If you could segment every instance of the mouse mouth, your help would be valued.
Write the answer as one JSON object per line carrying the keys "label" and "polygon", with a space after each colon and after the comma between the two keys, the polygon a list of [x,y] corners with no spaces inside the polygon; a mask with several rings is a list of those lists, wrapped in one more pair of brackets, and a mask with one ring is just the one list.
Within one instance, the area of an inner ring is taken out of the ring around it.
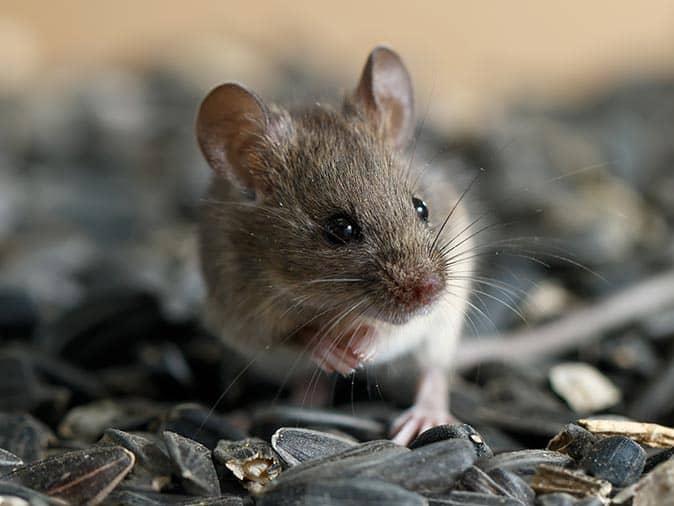
{"label": "mouse mouth", "polygon": [[435,303],[434,302],[421,306],[416,306],[412,308],[407,308],[401,305],[395,304],[392,305],[383,310],[376,311],[374,314],[368,316],[378,321],[395,325],[403,325],[408,323],[415,318],[425,316],[432,312],[433,308],[435,307]]}
{"label": "mouse mouth", "polygon": [[314,346],[319,346],[323,342],[333,343],[342,342],[347,342],[351,340],[361,340],[365,338],[374,340],[380,335],[380,323],[369,318],[362,317],[355,320],[342,322],[338,325],[332,325],[329,318],[325,321],[317,322],[302,327],[301,331],[297,333],[296,341],[303,345]]}

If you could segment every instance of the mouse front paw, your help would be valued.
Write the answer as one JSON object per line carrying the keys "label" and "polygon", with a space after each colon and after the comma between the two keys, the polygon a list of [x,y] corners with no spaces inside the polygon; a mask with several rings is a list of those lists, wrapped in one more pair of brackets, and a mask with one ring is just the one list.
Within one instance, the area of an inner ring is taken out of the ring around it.
{"label": "mouse front paw", "polygon": [[368,327],[360,327],[354,330],[346,332],[335,338],[324,337],[313,348],[311,358],[322,370],[329,373],[337,372],[345,376],[352,373],[359,367],[373,358],[375,350],[375,340],[373,331]]}
{"label": "mouse front paw", "polygon": [[433,427],[446,424],[456,423],[456,419],[445,409],[424,407],[415,405],[405,411],[394,420],[390,432],[393,442],[405,446],[409,445],[419,434]]}

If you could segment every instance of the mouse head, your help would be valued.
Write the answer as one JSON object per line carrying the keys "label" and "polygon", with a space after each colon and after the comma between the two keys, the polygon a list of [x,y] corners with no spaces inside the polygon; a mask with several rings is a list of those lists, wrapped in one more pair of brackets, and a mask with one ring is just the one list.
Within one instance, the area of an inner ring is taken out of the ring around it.
{"label": "mouse head", "polygon": [[[446,284],[446,269],[431,220],[436,224],[444,217],[431,215],[414,183],[419,177],[410,166],[409,158],[402,155],[414,131],[413,92],[409,74],[396,53],[380,46],[370,54],[358,85],[339,111],[319,104],[291,111],[264,104],[257,96],[238,84],[225,84],[215,89],[202,101],[197,120],[197,135],[202,152],[214,172],[217,184],[226,186],[238,205],[222,201],[221,234],[229,234],[229,243],[236,252],[238,269],[248,270],[250,289],[264,290],[294,307],[351,318],[359,315],[399,324],[426,310],[443,294]],[[206,281],[227,284],[227,279]]]}

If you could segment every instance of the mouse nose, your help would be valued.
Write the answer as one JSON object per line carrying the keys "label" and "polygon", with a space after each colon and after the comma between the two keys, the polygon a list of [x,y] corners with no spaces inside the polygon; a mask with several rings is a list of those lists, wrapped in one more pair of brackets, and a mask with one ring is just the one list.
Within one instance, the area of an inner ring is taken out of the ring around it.
{"label": "mouse nose", "polygon": [[442,281],[437,274],[431,273],[414,284],[409,288],[411,299],[421,306],[429,304],[436,298],[442,288]]}
{"label": "mouse nose", "polygon": [[398,304],[408,311],[414,311],[429,305],[434,302],[442,290],[444,285],[443,279],[437,273],[429,273],[411,277],[404,280],[400,280],[393,292],[394,298]]}

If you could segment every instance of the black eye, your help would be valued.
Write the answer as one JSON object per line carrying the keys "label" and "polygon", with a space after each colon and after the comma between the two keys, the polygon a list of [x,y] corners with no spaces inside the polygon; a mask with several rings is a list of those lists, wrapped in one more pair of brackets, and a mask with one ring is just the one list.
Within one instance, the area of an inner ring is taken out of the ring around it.
{"label": "black eye", "polygon": [[360,229],[355,221],[350,217],[342,215],[335,215],[327,220],[324,226],[326,238],[330,243],[339,245],[344,244],[360,237]]}
{"label": "black eye", "polygon": [[413,203],[417,214],[422,221],[427,222],[429,214],[427,206],[424,201],[416,197],[413,197]]}

